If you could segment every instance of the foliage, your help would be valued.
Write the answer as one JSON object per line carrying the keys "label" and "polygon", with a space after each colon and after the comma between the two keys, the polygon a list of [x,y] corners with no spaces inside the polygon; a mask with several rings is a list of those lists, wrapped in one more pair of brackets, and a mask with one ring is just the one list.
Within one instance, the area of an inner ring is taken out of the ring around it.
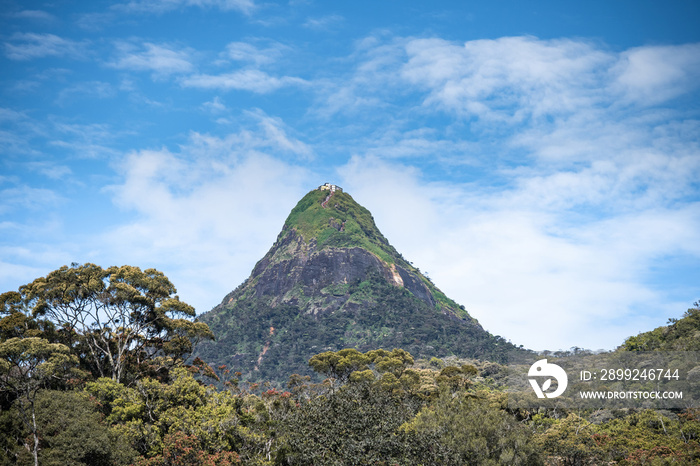
{"label": "foliage", "polygon": [[398,430],[401,425],[413,417],[418,404],[410,399],[398,398],[377,385],[360,382],[346,385],[334,392],[329,392],[302,402],[283,422],[283,445],[276,458],[280,464],[291,465],[323,464],[330,465],[442,464],[441,458],[442,452],[434,437]]}
{"label": "foliage", "polygon": [[[236,452],[246,464],[262,463],[262,458],[271,452],[264,433],[270,420],[269,409],[280,408],[271,401],[267,404],[257,397],[247,398],[226,390],[218,391],[203,385],[193,378],[189,372],[181,368],[173,371],[173,380],[169,383],[163,383],[153,379],[142,379],[131,388],[107,378],[103,378],[87,385],[87,390],[100,401],[106,420],[113,426],[113,430],[128,441],[133,448],[146,458],[155,458],[154,462],[146,464],[163,464],[171,453],[179,448],[175,444],[188,445],[196,450],[194,454],[208,461],[217,458],[223,464],[228,461],[236,462],[224,452]],[[191,446],[193,439],[197,442],[196,446]]]}
{"label": "foliage", "polygon": [[549,458],[558,458],[559,464],[570,465],[587,465],[608,464],[635,465],[639,464],[662,465],[670,464],[679,465],[695,465],[700,461],[700,445],[697,440],[700,429],[700,420],[697,416],[697,410],[689,410],[678,415],[672,415],[674,419],[658,411],[647,410],[638,412],[619,412],[606,422],[595,424],[585,417],[572,413],[561,419],[536,415],[532,425],[544,429],[534,440]]}
{"label": "foliage", "polygon": [[42,338],[36,337],[30,337],[24,338],[14,337],[0,343],[0,391],[7,401],[13,401],[21,420],[32,436],[32,444],[25,442],[25,447],[33,456],[34,464],[38,466],[39,440],[39,429],[36,413],[36,395],[41,388],[70,373],[72,367],[77,364],[77,358],[69,353],[70,349],[64,345],[50,342]]}
{"label": "foliage", "polygon": [[369,351],[364,354],[351,347],[337,352],[325,352],[314,356],[309,360],[309,364],[315,371],[344,382],[348,380],[353,373],[357,372],[356,378],[364,378],[359,374],[366,372],[372,364],[379,374],[391,373],[395,378],[400,377],[406,367],[413,365],[414,361],[410,353],[400,349],[395,349],[390,352],[382,349]]}
{"label": "foliage", "polygon": [[227,466],[241,463],[239,457],[235,452],[221,452],[211,455],[202,449],[199,440],[193,435],[187,435],[182,432],[178,431],[172,434],[169,434],[165,437],[164,442],[163,454],[150,458],[141,458],[136,462],[136,466]]}
{"label": "foliage", "polygon": [[684,314],[681,319],[670,319],[668,326],[659,327],[651,331],[630,337],[622,345],[621,349],[627,351],[700,351],[700,302],[696,302],[693,308],[688,309]]}
{"label": "foliage", "polygon": [[430,435],[440,440],[446,452],[442,464],[469,464],[492,465],[502,464],[515,465],[533,465],[542,463],[539,453],[531,441],[532,433],[524,426],[520,425],[513,416],[490,404],[487,400],[464,394],[454,396],[449,392],[444,392],[434,404],[424,407],[413,419],[402,426],[402,431]]}
{"label": "foliage", "polygon": [[[194,343],[202,338],[214,338],[205,324],[189,320],[194,314],[194,309],[175,295],[175,288],[165,275],[154,269],[141,270],[137,267],[125,266],[104,269],[94,264],[74,265],[70,267],[65,266],[20,288],[19,292],[5,293],[0,300],[6,314],[1,327],[5,334],[19,333],[29,335],[40,331],[46,320],[61,329],[64,341],[79,356],[81,365],[97,377],[110,377],[115,381],[133,380],[142,374],[157,374],[166,375],[169,368],[183,361],[192,350]],[[40,320],[34,324],[28,317]]]}
{"label": "foliage", "polygon": [[[66,268],[0,298],[0,465],[18,464],[73,465],[199,465],[203,466],[256,465],[412,465],[431,464],[586,465],[609,464],[689,465],[700,463],[700,410],[670,411],[609,410],[571,413],[560,409],[508,412],[507,393],[502,392],[502,366],[495,363],[446,356],[448,348],[461,348],[480,355],[495,355],[500,341],[475,327],[449,325],[454,317],[428,311],[429,305],[371,273],[365,281],[335,285],[333,294],[349,294],[357,305],[318,319],[290,305],[262,305],[253,298],[240,301],[243,311],[227,328],[238,353],[261,354],[245,336],[247,331],[267,339],[266,358],[257,371],[249,367],[248,373],[290,372],[307,353],[306,368],[328,378],[321,383],[312,383],[310,376],[293,374],[285,392],[270,384],[241,381],[242,374],[220,364],[216,370],[200,358],[185,366],[182,362],[196,338],[209,335],[207,325],[190,321],[189,307],[178,300],[169,281],[157,271],[128,268],[101,269],[90,264]],[[693,349],[697,333],[698,308],[666,328],[628,340],[631,349]],[[88,324],[80,309],[105,319]],[[397,342],[393,350],[377,349],[379,342]],[[417,361],[409,351],[415,348],[428,359]],[[101,359],[93,356],[101,348],[111,353]],[[202,380],[218,381],[219,386],[206,386]],[[234,358],[232,368],[244,367]],[[91,377],[80,370],[91,369]],[[356,343],[340,350],[349,341]]]}
{"label": "foliage", "polygon": [[[40,442],[38,452],[38,464],[49,466],[109,464],[118,465],[132,463],[136,453],[118,437],[114,435],[103,421],[101,414],[95,408],[95,404],[84,393],[72,390],[40,390],[36,398],[36,415],[37,429],[40,434]],[[11,429],[6,431],[7,438],[15,441],[8,443],[4,453],[13,458],[13,463],[22,465],[34,463],[31,453],[24,447],[19,446],[28,432],[25,426],[16,425]],[[6,414],[11,415],[18,415],[13,409]]]}

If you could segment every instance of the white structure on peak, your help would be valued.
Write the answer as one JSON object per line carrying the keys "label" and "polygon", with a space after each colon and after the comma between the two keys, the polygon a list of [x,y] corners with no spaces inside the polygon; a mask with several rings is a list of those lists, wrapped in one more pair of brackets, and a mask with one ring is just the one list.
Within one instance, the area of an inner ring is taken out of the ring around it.
{"label": "white structure on peak", "polygon": [[318,187],[318,190],[328,190],[332,193],[337,191],[339,192],[343,192],[343,189],[337,185],[326,182],[326,183]]}

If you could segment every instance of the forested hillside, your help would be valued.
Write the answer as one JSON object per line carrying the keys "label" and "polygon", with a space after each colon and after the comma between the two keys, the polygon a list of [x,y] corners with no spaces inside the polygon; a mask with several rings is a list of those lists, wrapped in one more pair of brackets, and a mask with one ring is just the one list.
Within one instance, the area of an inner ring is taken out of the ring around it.
{"label": "forested hillside", "polygon": [[645,332],[627,339],[621,347],[622,350],[631,351],[700,351],[700,302],[696,302],[693,308],[688,309],[680,319],[670,319],[667,326],[659,327],[651,331]]}

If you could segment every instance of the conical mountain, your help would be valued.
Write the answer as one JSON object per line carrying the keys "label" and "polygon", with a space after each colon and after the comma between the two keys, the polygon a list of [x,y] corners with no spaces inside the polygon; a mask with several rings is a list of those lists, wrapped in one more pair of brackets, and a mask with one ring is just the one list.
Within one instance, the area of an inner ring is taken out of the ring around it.
{"label": "conical mountain", "polygon": [[445,296],[433,283],[399,254],[379,231],[370,212],[339,188],[327,184],[303,197],[289,215],[274,245],[256,265],[248,279],[223,299],[222,303],[201,317],[217,336],[216,341],[202,343],[197,349],[198,355],[214,366],[224,364],[233,370],[242,372],[247,379],[285,381],[289,375],[310,373],[307,363],[309,358],[317,353],[351,347],[364,351],[379,348],[403,348],[417,357],[442,357],[452,355],[502,360],[513,345],[485,331],[464,308]]}

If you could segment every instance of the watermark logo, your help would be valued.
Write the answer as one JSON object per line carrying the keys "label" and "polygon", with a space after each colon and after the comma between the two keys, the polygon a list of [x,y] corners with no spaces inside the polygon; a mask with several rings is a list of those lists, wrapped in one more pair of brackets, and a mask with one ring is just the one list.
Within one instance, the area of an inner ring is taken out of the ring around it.
{"label": "watermark logo", "polygon": [[[530,368],[528,374],[529,377],[548,377],[540,386],[536,379],[529,378],[529,381],[538,398],[554,398],[563,394],[567,387],[568,383],[568,378],[566,373],[560,366],[551,363],[547,363],[547,359],[542,359],[535,362]],[[550,387],[552,383],[552,376],[557,382],[557,387],[552,393],[545,393]]]}

